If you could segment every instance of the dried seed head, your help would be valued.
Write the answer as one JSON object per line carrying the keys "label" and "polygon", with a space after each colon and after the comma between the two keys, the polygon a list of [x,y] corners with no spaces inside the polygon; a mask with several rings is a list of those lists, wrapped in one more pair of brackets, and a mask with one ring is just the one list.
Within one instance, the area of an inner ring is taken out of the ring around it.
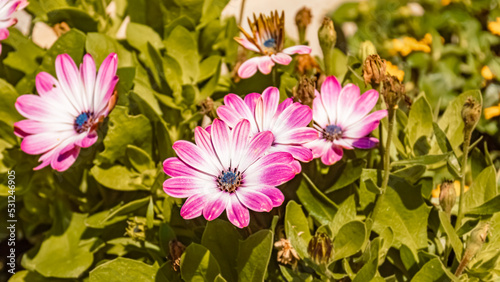
{"label": "dried seed head", "polygon": [[302,30],[304,33],[307,27],[311,22],[312,18],[311,10],[306,7],[302,7],[297,13],[295,17],[295,22],[299,31],[299,34]]}
{"label": "dried seed head", "polygon": [[401,99],[406,97],[405,85],[401,83],[397,77],[389,75],[384,78],[383,82],[382,95],[384,98],[388,111],[392,111],[397,108],[398,103]]}
{"label": "dried seed head", "polygon": [[293,92],[294,99],[301,102],[303,104],[312,107],[312,104],[315,97],[315,91],[316,85],[314,80],[303,76],[300,80],[298,86],[299,87],[294,87]]}
{"label": "dried seed head", "polygon": [[319,233],[314,236],[310,241],[308,245],[308,253],[313,261],[318,264],[327,264],[332,256],[333,252],[333,247],[332,240],[324,233]]}
{"label": "dried seed head", "polygon": [[174,239],[169,242],[169,253],[168,257],[171,261],[173,269],[178,272],[180,265],[180,260],[182,255],[186,248],[180,241]]}
{"label": "dried seed head", "polygon": [[367,56],[364,62],[363,69],[363,77],[366,84],[371,84],[374,89],[378,88],[381,82],[386,79],[386,64],[385,60],[382,60],[378,54],[373,54]]}
{"label": "dried seed head", "polygon": [[288,239],[281,238],[280,240],[275,242],[274,247],[279,250],[278,251],[277,256],[277,261],[281,263],[286,265],[287,264],[291,265],[294,270],[297,266],[297,264],[300,259],[296,251],[293,247]]}
{"label": "dried seed head", "polygon": [[461,114],[462,114],[462,118],[464,122],[464,130],[468,131],[472,131],[475,127],[480,118],[481,114],[481,108],[482,108],[481,104],[477,102],[474,98],[470,97],[468,97],[463,106]]}

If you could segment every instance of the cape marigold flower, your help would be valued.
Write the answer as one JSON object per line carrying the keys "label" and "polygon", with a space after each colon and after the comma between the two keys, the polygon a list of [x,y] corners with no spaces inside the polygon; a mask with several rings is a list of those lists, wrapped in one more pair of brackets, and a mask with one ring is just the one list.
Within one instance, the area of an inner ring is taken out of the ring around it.
{"label": "cape marigold flower", "polygon": [[251,126],[249,120],[240,120],[232,130],[221,119],[215,119],[208,132],[200,126],[195,129],[195,144],[182,140],[174,142],[173,148],[178,156],[165,160],[163,164],[165,173],[173,178],[166,179],[163,185],[165,192],[172,197],[183,198],[188,198],[182,207],[180,213],[183,218],[190,219],[202,215],[208,220],[212,220],[218,217],[225,209],[228,218],[236,227],[243,228],[249,224],[249,209],[260,212],[269,211],[274,207],[280,206],[284,199],[282,192],[275,187],[293,178],[295,174],[291,165],[293,158],[289,153],[281,152],[266,154],[273,141],[273,135],[270,131],[261,132],[250,138]]}
{"label": "cape marigold flower", "polygon": [[494,75],[491,70],[488,66],[483,66],[482,70],[481,68],[481,73],[482,77],[486,79],[486,80],[490,80],[494,79]]}
{"label": "cape marigold flower", "polygon": [[397,65],[393,65],[390,61],[386,61],[386,71],[388,74],[396,76],[401,83],[404,79],[404,75],[405,75],[404,71],[399,69]]}
{"label": "cape marigold flower", "polygon": [[[17,23],[17,19],[12,18],[12,14],[17,10],[24,9],[28,4],[28,0],[0,0],[0,40],[4,40],[4,39],[8,38],[9,34],[8,28],[13,25]],[[2,50],[1,43],[0,46],[0,54]]]}
{"label": "cape marigold flower", "polygon": [[379,94],[376,90],[369,90],[360,96],[360,90],[356,85],[348,84],[343,89],[337,79],[333,76],[329,76],[321,86],[321,94],[316,92],[316,97],[313,102],[313,114],[314,126],[320,133],[320,138],[304,145],[310,149],[311,147],[314,158],[320,158],[325,165],[331,165],[340,160],[343,155],[343,149],[352,149],[356,148],[367,149],[371,148],[378,144],[378,139],[371,137],[365,137],[379,125],[381,119],[387,116],[387,110],[380,110],[369,114],[378,100]]}
{"label": "cape marigold flower", "polygon": [[[312,119],[312,111],[309,107],[297,102],[293,103],[291,97],[279,104],[279,90],[274,87],[267,87],[261,95],[257,93],[247,94],[244,100],[235,94],[226,95],[224,99],[224,105],[217,109],[218,116],[227,123],[230,127],[234,127],[242,119],[246,119],[250,122],[252,135],[265,131],[271,131],[274,137],[272,144],[268,152],[288,152],[296,159],[303,162],[307,162],[313,159],[311,150],[302,145],[318,138],[318,133],[312,128],[307,127]],[[299,173],[301,169],[300,163],[295,160],[293,164],[295,172]]]}
{"label": "cape marigold flower", "polygon": [[254,21],[252,22],[248,19],[249,24],[252,34],[247,33],[241,26],[240,29],[245,36],[233,38],[242,46],[247,49],[261,54],[262,56],[252,58],[244,62],[238,69],[238,75],[242,78],[248,78],[254,75],[258,70],[264,74],[269,74],[275,64],[288,65],[292,59],[290,55],[295,54],[308,54],[312,51],[310,47],[303,45],[297,45],[283,49],[285,37],[284,24],[284,11],[279,18],[277,10],[268,17],[261,14],[258,19],[254,14]]}
{"label": "cape marigold flower", "polygon": [[500,116],[500,104],[497,104],[499,105],[489,107],[484,109],[484,113],[485,119],[490,119],[497,116]]}
{"label": "cape marigold flower", "polygon": [[57,171],[63,171],[67,169],[74,163],[81,149],[93,145],[98,137],[96,130],[98,126],[114,107],[117,96],[114,88],[119,79],[116,75],[117,65],[117,55],[112,53],[103,61],[96,78],[96,69],[94,60],[90,54],[86,54],[79,70],[69,55],[65,54],[60,55],[56,58],[55,67],[58,80],[48,73],[44,72],[39,73],[36,78],[36,87],[39,95],[28,94],[18,97],[15,106],[19,113],[29,119],[20,121],[14,124],[15,134],[23,139],[20,147],[24,152],[34,155],[43,154],[39,159],[42,163],[33,169],[37,170],[49,165]]}
{"label": "cape marigold flower", "polygon": [[498,17],[497,16],[496,21],[488,22],[488,29],[492,34],[496,35],[500,35],[500,17]]}

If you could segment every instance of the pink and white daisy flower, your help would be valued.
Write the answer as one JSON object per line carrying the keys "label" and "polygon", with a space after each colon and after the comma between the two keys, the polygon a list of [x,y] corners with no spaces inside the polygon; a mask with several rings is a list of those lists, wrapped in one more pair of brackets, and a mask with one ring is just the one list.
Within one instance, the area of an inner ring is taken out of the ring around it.
{"label": "pink and white daisy flower", "polygon": [[[4,40],[9,37],[9,33],[8,28],[13,25],[17,23],[17,19],[13,18],[12,19],[12,15],[15,11],[23,9],[28,5],[28,0],[0,0],[0,40]],[[1,43],[0,46],[0,54],[2,50]]]}
{"label": "pink and white daisy flower", "polygon": [[379,124],[381,119],[387,116],[387,110],[380,110],[369,114],[376,104],[380,94],[375,90],[369,90],[360,96],[360,89],[356,85],[348,84],[343,88],[334,76],[329,76],[323,83],[321,89],[321,94],[317,92],[313,104],[313,113],[314,127],[319,131],[320,135],[318,139],[306,144],[306,147],[311,148],[314,158],[320,158],[325,165],[331,165],[340,160],[343,155],[343,149],[352,149],[356,148],[367,149],[372,148],[378,144],[378,139],[371,137],[367,137]]}
{"label": "pink and white daisy flower", "polygon": [[251,128],[250,121],[242,120],[231,130],[221,119],[215,119],[209,131],[200,127],[195,128],[195,144],[182,140],[174,142],[173,148],[178,156],[164,160],[163,164],[165,173],[171,177],[164,182],[164,190],[168,195],[178,198],[188,198],[182,207],[180,213],[183,218],[190,219],[203,215],[208,221],[219,217],[225,209],[228,218],[235,226],[242,228],[249,225],[249,209],[259,212],[268,212],[274,207],[280,206],[284,200],[283,193],[275,187],[291,179],[295,176],[291,166],[293,158],[290,154],[282,152],[278,153],[266,154],[273,141],[273,134],[268,131],[259,133],[250,138]]}
{"label": "pink and white daisy flower", "polygon": [[242,78],[248,78],[254,75],[258,70],[264,74],[269,74],[275,64],[288,65],[292,59],[291,54],[308,54],[312,52],[310,46],[298,45],[283,49],[285,37],[284,24],[284,11],[279,18],[276,10],[270,17],[260,14],[258,19],[254,14],[254,23],[247,19],[253,35],[248,34],[241,26],[240,29],[245,37],[234,37],[235,40],[246,49],[262,54],[264,56],[254,57],[244,62],[238,69],[238,75]]}
{"label": "pink and white daisy flower", "polygon": [[98,126],[115,106],[117,96],[114,90],[118,79],[116,75],[117,67],[117,55],[112,52],[102,63],[96,78],[96,68],[94,60],[90,54],[86,54],[79,70],[69,55],[63,54],[56,57],[55,68],[58,80],[48,73],[44,72],[39,73],[36,78],[36,86],[38,95],[29,94],[18,97],[15,106],[19,113],[28,119],[14,123],[15,134],[23,139],[20,147],[24,152],[34,155],[43,154],[39,159],[42,163],[33,169],[37,170],[49,165],[57,171],[63,171],[67,169],[74,163],[81,149],[93,145],[98,137],[96,130]]}
{"label": "pink and white daisy flower", "polygon": [[237,95],[233,94],[226,95],[224,99],[224,104],[217,109],[218,116],[227,123],[230,127],[234,127],[242,119],[246,119],[250,122],[252,135],[265,131],[272,131],[274,138],[272,145],[269,149],[269,152],[289,152],[297,161],[293,163],[295,172],[298,173],[302,170],[299,161],[308,162],[313,159],[313,155],[310,149],[303,146],[305,144],[318,138],[318,133],[314,128],[307,127],[312,119],[312,112],[311,108],[298,102],[293,103],[292,98],[288,98],[279,104],[279,90],[275,87],[267,87],[261,95],[258,93],[252,93],[245,96],[244,100]]}

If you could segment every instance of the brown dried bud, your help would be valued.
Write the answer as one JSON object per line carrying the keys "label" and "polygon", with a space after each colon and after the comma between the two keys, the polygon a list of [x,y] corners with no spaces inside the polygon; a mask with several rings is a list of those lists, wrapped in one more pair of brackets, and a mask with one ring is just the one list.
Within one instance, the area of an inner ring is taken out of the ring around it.
{"label": "brown dried bud", "polygon": [[455,204],[456,200],[456,193],[455,189],[454,182],[450,180],[444,180],[440,186],[440,193],[439,197],[440,205],[445,212],[448,216],[449,218],[451,215],[451,211]]}
{"label": "brown dried bud", "polygon": [[464,122],[464,130],[472,131],[475,127],[480,118],[482,105],[475,100],[474,98],[470,97],[468,97],[463,106],[461,114],[462,114],[462,118]]}
{"label": "brown dried bud", "polygon": [[303,75],[309,75],[321,72],[321,70],[318,64],[314,58],[311,55],[307,54],[302,54],[300,55],[296,55],[296,58],[297,62],[295,68],[298,74],[302,76]]}
{"label": "brown dried bud", "polygon": [[294,270],[297,266],[297,264],[300,259],[296,251],[293,247],[288,239],[281,238],[280,240],[275,242],[274,247],[278,249],[277,257],[277,261],[281,263],[286,265],[287,264],[291,265]]}
{"label": "brown dried bud", "polygon": [[299,34],[299,40],[300,44],[302,44],[306,43],[305,36],[307,27],[311,22],[312,17],[311,10],[305,7],[304,7],[298,11],[295,17],[295,22],[297,26]]}
{"label": "brown dried bud", "polygon": [[57,36],[58,37],[59,37],[64,34],[68,32],[71,28],[69,26],[66,22],[60,22],[62,23],[58,23],[53,26],[53,29]]}
{"label": "brown dried bud", "polygon": [[405,88],[404,84],[401,83],[397,77],[393,76],[386,76],[383,82],[383,86],[381,95],[383,96],[388,110],[392,111],[397,108],[399,101],[406,96]]}
{"label": "brown dried bud", "polygon": [[173,269],[176,271],[178,271],[180,267],[180,263],[181,257],[186,248],[180,241],[174,239],[169,242],[169,253],[168,257],[171,261]]}
{"label": "brown dried bud", "polygon": [[213,111],[214,109],[214,101],[209,97],[208,97],[202,101],[201,102],[199,105],[200,107],[200,113],[203,115],[207,115]]}
{"label": "brown dried bud", "polygon": [[317,264],[327,264],[332,256],[333,252],[333,247],[332,240],[324,233],[319,233],[314,236],[310,241],[308,245],[308,253],[313,261]]}
{"label": "brown dried bud", "polygon": [[385,60],[382,60],[378,54],[373,54],[367,56],[363,66],[363,77],[366,85],[371,84],[374,89],[378,87],[382,81],[386,80],[386,64]]}
{"label": "brown dried bud", "polygon": [[303,104],[312,107],[313,101],[315,97],[315,90],[316,86],[314,80],[303,76],[300,80],[298,86],[293,88],[293,96],[296,101],[300,101]]}
{"label": "brown dried bud", "polygon": [[133,239],[137,241],[145,241],[146,237],[146,230],[147,228],[146,223],[146,219],[144,218],[140,218],[136,217],[132,220],[127,221],[128,225],[125,235],[127,235]]}

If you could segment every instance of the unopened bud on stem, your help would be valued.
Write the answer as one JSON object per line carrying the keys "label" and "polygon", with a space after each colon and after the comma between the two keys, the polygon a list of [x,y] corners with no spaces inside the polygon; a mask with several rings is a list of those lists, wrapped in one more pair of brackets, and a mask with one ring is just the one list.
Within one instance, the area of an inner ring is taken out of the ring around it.
{"label": "unopened bud on stem", "polygon": [[333,246],[332,241],[327,235],[323,233],[319,233],[314,236],[310,241],[308,245],[308,253],[313,261],[317,264],[327,264],[332,256],[333,250]]}
{"label": "unopened bud on stem", "polygon": [[298,11],[295,17],[295,22],[297,26],[299,35],[299,43],[302,44],[306,44],[306,41],[307,42],[305,38],[306,30],[308,26],[311,22],[312,17],[311,10],[305,7],[304,7]]}
{"label": "unopened bud on stem", "polygon": [[363,60],[361,61],[365,62],[367,58],[371,55],[377,55],[377,51],[375,47],[371,41],[365,41],[361,43],[359,50],[359,57]]}
{"label": "unopened bud on stem", "polygon": [[325,17],[323,21],[321,26],[318,31],[318,37],[320,44],[324,57],[325,69],[326,75],[333,75],[332,70],[332,63],[333,49],[335,45],[337,37],[336,31],[335,31],[333,22],[329,17]]}
{"label": "unopened bud on stem", "polygon": [[448,180],[444,180],[442,184],[440,186],[440,195],[439,197],[440,205],[445,213],[446,213],[448,217],[449,219],[451,215],[451,211],[455,204],[456,200],[456,193],[453,181]]}
{"label": "unopened bud on stem", "polygon": [[466,247],[464,255],[455,273],[455,276],[459,277],[462,273],[465,268],[475,255],[479,252],[487,237],[489,228],[489,224],[485,223],[480,226],[476,227],[471,233],[466,243]]}
{"label": "unopened bud on stem", "polygon": [[389,76],[391,75],[385,77],[383,81],[383,87],[381,93],[384,98],[388,110],[390,115],[397,107],[400,100],[406,96],[405,86],[399,80],[396,76]]}
{"label": "unopened bud on stem", "polygon": [[461,114],[462,114],[462,118],[464,122],[464,131],[468,132],[472,132],[480,118],[481,114],[481,108],[482,108],[481,104],[471,97],[468,97],[463,106]]}

